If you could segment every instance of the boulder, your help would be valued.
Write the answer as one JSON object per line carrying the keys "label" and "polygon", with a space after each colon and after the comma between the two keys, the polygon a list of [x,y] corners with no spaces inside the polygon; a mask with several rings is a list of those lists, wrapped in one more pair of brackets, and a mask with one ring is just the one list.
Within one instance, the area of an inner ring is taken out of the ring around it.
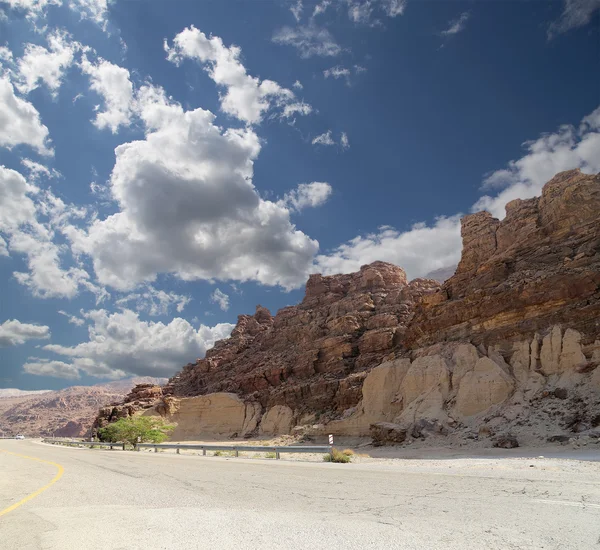
{"label": "boulder", "polygon": [[406,430],[397,424],[386,422],[380,422],[371,424],[370,431],[374,446],[393,445],[402,443],[406,438]]}

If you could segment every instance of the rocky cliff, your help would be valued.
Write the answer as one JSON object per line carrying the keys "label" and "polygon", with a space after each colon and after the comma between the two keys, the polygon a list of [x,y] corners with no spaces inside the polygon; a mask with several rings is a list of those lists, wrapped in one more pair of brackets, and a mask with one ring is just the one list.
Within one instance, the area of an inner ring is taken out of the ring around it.
{"label": "rocky cliff", "polygon": [[446,437],[490,437],[509,430],[531,440],[593,432],[600,424],[600,205],[600,176],[588,176],[577,171],[562,172],[545,185],[541,197],[510,202],[502,222],[484,211],[462,219],[463,252],[456,274],[441,286],[436,280],[420,279],[408,282],[403,269],[380,261],[363,267],[358,273],[325,277],[315,274],[308,279],[305,298],[299,305],[282,309],[274,317],[260,305],[253,316],[241,315],[231,337],[216,344],[204,358],[188,365],[159,392],[142,403],[132,395],[123,406],[103,410],[97,420],[98,427],[123,414],[160,414],[179,424],[177,438],[193,439],[208,433],[247,435],[300,432],[374,436],[377,441],[396,441],[437,434]]}

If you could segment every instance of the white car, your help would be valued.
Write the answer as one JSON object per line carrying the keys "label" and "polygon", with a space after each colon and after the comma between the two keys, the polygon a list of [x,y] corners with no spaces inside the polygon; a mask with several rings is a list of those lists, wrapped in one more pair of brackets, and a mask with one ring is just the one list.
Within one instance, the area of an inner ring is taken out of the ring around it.
{"label": "white car", "polygon": [[22,440],[26,439],[25,438],[25,436],[21,434],[17,435],[16,435],[15,439]]}

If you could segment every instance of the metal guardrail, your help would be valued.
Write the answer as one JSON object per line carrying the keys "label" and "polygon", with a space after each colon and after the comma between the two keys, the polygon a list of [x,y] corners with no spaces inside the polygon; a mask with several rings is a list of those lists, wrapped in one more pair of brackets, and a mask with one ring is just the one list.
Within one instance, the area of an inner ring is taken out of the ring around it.
{"label": "metal guardrail", "polygon": [[64,440],[60,439],[43,438],[43,443],[59,444],[68,445],[89,446],[90,448],[95,446],[106,447],[110,447],[111,450],[114,447],[119,447],[125,450],[126,443],[106,442],[90,441]]}
{"label": "metal guardrail", "polygon": [[333,446],[247,446],[243,445],[237,446],[213,445],[191,444],[167,444],[137,443],[135,449],[137,452],[142,448],[154,448],[156,453],[160,449],[176,449],[179,455],[180,449],[202,450],[205,457],[207,451],[223,451],[234,452],[236,457],[239,456],[239,452],[274,452],[278,460],[281,453],[311,453],[315,454],[322,453],[333,454]]}
{"label": "metal guardrail", "polygon": [[[281,453],[311,453],[316,454],[323,453],[333,455],[333,446],[248,446],[240,445],[236,446],[218,445],[188,444],[169,444],[139,443],[135,445],[135,450],[139,452],[141,448],[154,448],[156,453],[160,449],[176,449],[178,455],[181,450],[202,450],[204,457],[208,451],[220,451],[233,452],[237,458],[240,452],[262,452],[266,453],[270,452],[275,453],[276,459],[280,459]],[[46,438],[42,442],[54,444],[93,446],[120,447],[125,450],[126,443],[97,442],[66,440]]]}

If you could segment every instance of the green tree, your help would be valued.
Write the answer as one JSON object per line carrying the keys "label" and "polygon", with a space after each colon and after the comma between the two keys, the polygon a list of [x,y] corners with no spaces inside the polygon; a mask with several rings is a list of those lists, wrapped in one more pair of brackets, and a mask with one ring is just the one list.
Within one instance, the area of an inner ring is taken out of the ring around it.
{"label": "green tree", "polygon": [[102,441],[113,442],[123,442],[131,444],[134,447],[137,442],[150,443],[161,443],[166,440],[176,425],[168,424],[160,417],[138,416],[131,416],[133,417],[122,418],[117,421],[98,431],[99,436]]}

